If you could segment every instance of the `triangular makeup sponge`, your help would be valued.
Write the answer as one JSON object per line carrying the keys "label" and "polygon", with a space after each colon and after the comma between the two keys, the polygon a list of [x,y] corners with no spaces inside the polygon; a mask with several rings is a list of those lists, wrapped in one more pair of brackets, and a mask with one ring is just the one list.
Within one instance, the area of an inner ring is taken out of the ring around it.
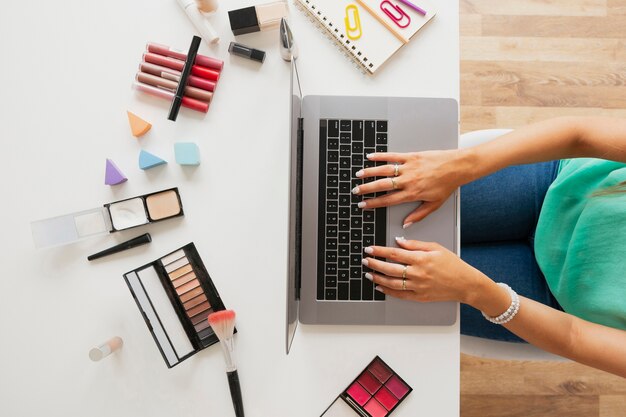
{"label": "triangular makeup sponge", "polygon": [[138,137],[142,136],[146,133],[151,129],[152,125],[138,116],[131,112],[127,110],[127,115],[133,136]]}
{"label": "triangular makeup sponge", "polygon": [[116,185],[121,183],[127,181],[127,179],[124,175],[111,159],[106,159],[105,183],[105,185]]}
{"label": "triangular makeup sponge", "polygon": [[141,150],[139,157],[139,169],[146,170],[157,166],[162,165],[168,162],[146,151]]}

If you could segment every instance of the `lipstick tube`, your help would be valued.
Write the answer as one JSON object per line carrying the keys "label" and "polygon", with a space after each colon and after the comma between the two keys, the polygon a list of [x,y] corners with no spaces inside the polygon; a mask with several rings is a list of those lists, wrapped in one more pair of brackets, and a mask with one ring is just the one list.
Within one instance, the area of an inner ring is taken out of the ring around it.
{"label": "lipstick tube", "polygon": [[[146,62],[163,66],[182,72],[185,62],[177,59],[157,54],[146,52],[143,56],[143,60]],[[199,65],[193,65],[192,70],[192,74],[212,81],[218,81],[219,77],[219,72],[210,69]],[[196,68],[195,73],[193,69]]]}
{"label": "lipstick tube", "polygon": [[[187,54],[181,51],[173,49],[171,47],[155,43],[148,43],[146,46],[146,50],[151,53],[162,55],[168,57],[175,58],[182,61],[186,61]],[[220,71],[223,69],[224,62],[218,59],[198,54],[196,57],[194,64]]]}
{"label": "lipstick tube", "polygon": [[288,12],[286,1],[275,1],[275,2],[253,6],[235,10],[228,11],[231,28],[234,35],[239,35],[254,32],[275,29],[279,27],[281,18],[286,17]]}
{"label": "lipstick tube", "polygon": [[[142,62],[139,68],[141,72],[150,74],[171,80],[179,81],[180,79],[181,72],[176,70],[147,62]],[[215,91],[216,87],[216,83],[193,75],[190,75],[188,79],[189,85],[198,88],[211,92]]]}
{"label": "lipstick tube", "polygon": [[[174,101],[175,95],[173,92],[136,81],[133,84],[133,88],[137,90],[166,100],[170,102]],[[209,108],[209,103],[183,96],[181,100],[181,106],[200,112],[207,113]]]}
{"label": "lipstick tube", "polygon": [[[136,81],[153,86],[158,87],[172,91],[175,91],[178,86],[178,82],[180,78],[174,80],[160,77],[150,74],[140,72],[136,74]],[[207,91],[190,86],[186,86],[184,90],[184,96],[199,100],[206,102],[210,102],[212,98],[212,93]]]}

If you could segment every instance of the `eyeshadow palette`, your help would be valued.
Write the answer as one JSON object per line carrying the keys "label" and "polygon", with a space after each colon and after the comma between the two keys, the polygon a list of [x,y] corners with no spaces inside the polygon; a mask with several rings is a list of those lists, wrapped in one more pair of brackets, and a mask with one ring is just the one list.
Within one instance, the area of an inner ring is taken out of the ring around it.
{"label": "eyeshadow palette", "polygon": [[66,244],[89,237],[120,231],[184,215],[183,208],[178,188],[172,188],[107,204],[102,207],[38,221],[31,223],[32,232],[35,244],[38,248]]}
{"label": "eyeshadow palette", "polygon": [[189,244],[150,263],[125,274],[124,278],[169,369],[203,349],[219,341],[208,322],[207,317],[212,312],[226,309],[193,243]]}
{"label": "eyeshadow palette", "polygon": [[391,414],[413,389],[377,355],[359,375],[322,414],[323,417],[352,417],[356,414],[365,417],[385,417]]}

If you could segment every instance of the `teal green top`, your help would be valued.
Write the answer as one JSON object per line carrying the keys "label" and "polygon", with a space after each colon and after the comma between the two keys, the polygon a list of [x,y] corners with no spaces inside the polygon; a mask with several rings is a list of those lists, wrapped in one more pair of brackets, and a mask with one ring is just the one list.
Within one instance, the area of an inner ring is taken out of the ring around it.
{"label": "teal green top", "polygon": [[603,160],[582,158],[561,161],[557,177],[548,190],[540,214],[535,237],[535,252],[537,261],[553,294],[565,311],[586,320],[612,327],[626,330],[626,192],[603,196],[590,196],[595,192],[617,184],[626,180],[626,164]]}

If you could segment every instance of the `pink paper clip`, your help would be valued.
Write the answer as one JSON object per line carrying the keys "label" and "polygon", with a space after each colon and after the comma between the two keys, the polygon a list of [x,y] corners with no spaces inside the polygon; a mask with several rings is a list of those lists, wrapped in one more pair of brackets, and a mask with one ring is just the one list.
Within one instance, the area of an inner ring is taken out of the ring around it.
{"label": "pink paper clip", "polygon": [[[410,16],[399,6],[393,4],[387,0],[384,0],[380,5],[381,10],[400,28],[405,28],[409,26],[411,22]],[[403,19],[407,23],[402,23]]]}

